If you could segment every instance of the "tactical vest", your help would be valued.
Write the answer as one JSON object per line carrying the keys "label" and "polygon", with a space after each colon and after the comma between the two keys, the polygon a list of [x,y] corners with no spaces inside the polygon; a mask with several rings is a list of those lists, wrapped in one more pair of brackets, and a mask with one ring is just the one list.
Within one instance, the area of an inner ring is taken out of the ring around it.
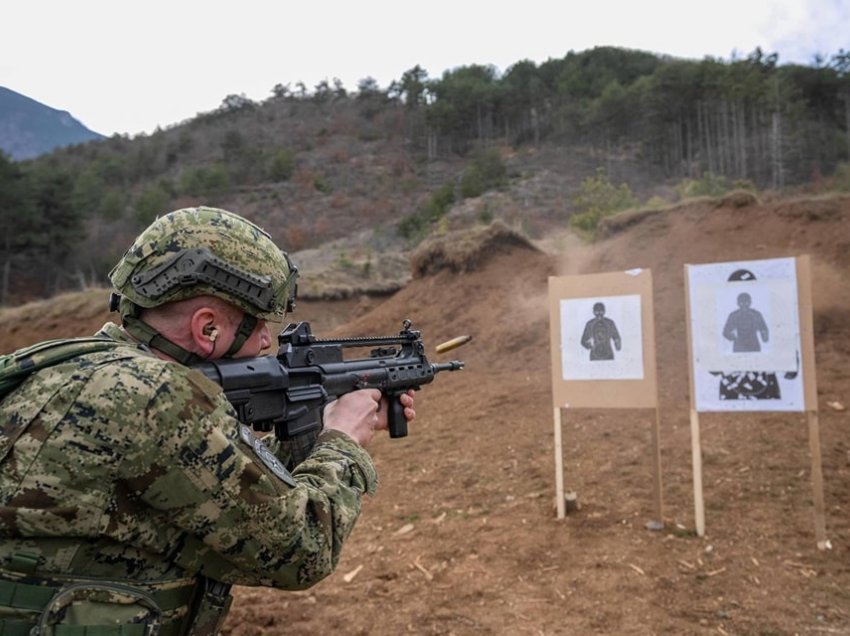
{"label": "tactical vest", "polygon": [[[35,573],[38,553],[21,550],[13,555],[7,569],[0,568],[0,636],[213,636],[218,633],[231,604],[230,585],[202,577],[156,582],[124,582],[66,576],[46,577]],[[33,373],[82,355],[136,345],[100,337],[46,341],[0,357],[0,400],[4,399]],[[4,459],[22,432],[13,428],[9,422],[0,422],[0,462]]]}

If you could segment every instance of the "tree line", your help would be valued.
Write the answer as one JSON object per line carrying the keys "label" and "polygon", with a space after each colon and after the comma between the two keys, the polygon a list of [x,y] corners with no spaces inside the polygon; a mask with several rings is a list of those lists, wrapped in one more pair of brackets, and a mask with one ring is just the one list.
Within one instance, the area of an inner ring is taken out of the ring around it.
{"label": "tree line", "polygon": [[817,58],[812,66],[778,65],[778,55],[756,50],[744,58],[725,61],[709,58],[699,61],[675,59],[639,51],[602,47],[538,64],[522,60],[500,75],[493,67],[472,65],[446,72],[440,79],[427,81],[415,68],[399,84],[408,107],[422,112],[426,137],[419,142],[437,152],[464,152],[474,145],[498,143],[522,144],[549,141],[568,144],[589,144],[613,153],[628,153],[656,167],[660,177],[700,177],[705,171],[735,179],[749,179],[761,187],[783,188],[831,172],[850,156],[850,53],[842,50],[828,58]]}
{"label": "tree line", "polygon": [[[503,182],[501,170],[489,148],[551,144],[594,148],[610,156],[625,156],[652,167],[659,180],[719,176],[777,190],[832,173],[850,159],[850,53],[842,51],[806,66],[779,64],[778,56],[757,49],[741,59],[686,60],[620,48],[600,47],[540,63],[522,60],[502,72],[487,65],[460,66],[431,79],[424,68],[415,66],[385,88],[365,77],[351,93],[337,80],[320,82],[311,92],[301,81],[294,86],[275,84],[267,100],[257,103],[241,95],[226,95],[220,107],[164,130],[130,139],[124,135],[60,150],[30,162],[15,163],[0,153],[0,305],[14,298],[48,295],[87,282],[102,282],[109,267],[139,229],[164,210],[199,201],[214,203],[267,184],[310,191],[319,197],[363,185],[357,177],[335,178],[312,151],[347,133],[363,144],[382,139],[403,148],[413,169],[424,173],[434,159],[466,157],[452,187],[452,179],[426,183],[426,203],[396,222],[401,236],[421,236],[458,197],[469,197]],[[399,169],[400,190],[411,187]]]}

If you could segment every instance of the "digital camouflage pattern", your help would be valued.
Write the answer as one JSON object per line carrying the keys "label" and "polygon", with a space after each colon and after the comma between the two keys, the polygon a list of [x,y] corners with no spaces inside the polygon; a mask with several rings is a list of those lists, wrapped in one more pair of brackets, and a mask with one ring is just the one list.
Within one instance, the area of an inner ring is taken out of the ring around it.
{"label": "digital camouflage pattern", "polygon": [[[35,373],[0,403],[0,567],[16,576],[43,578],[84,577],[135,585],[191,585],[198,574],[226,583],[296,589],[308,587],[332,572],[359,513],[362,494],[374,492],[378,480],[369,455],[351,439],[336,431],[323,432],[307,459],[293,470],[295,486],[288,485],[258,460],[252,448],[241,439],[235,413],[217,385],[187,367],[152,356],[128,343],[125,347],[87,354]],[[118,327],[108,323],[102,333],[116,339],[127,339]],[[185,608],[166,612],[165,618],[172,621]]]}
{"label": "digital camouflage pattern", "polygon": [[[109,274],[111,282],[124,298],[145,309],[169,302],[205,295],[217,296],[239,307],[248,313],[262,319],[280,320],[285,313],[287,300],[294,282],[287,259],[265,231],[240,216],[221,209],[202,206],[177,210],[156,219],[136,240]],[[159,298],[151,299],[139,293],[132,284],[134,275],[150,271],[167,263],[180,251],[207,247],[212,253],[230,266],[254,277],[272,290],[272,308],[259,307],[242,297],[207,284],[198,284],[187,287],[176,287]],[[127,310],[126,301],[120,310],[123,316]]]}

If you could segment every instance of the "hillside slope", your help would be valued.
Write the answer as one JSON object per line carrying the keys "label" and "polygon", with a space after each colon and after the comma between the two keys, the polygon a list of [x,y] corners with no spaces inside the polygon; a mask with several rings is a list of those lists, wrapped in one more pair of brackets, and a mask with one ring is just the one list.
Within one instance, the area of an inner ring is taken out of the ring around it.
{"label": "hillside slope", "polygon": [[[431,359],[464,358],[466,370],[441,376],[417,395],[418,418],[407,439],[377,439],[373,452],[383,481],[376,497],[368,501],[335,575],[308,591],[291,593],[240,587],[225,633],[235,636],[334,632],[348,634],[781,634],[850,633],[850,442],[850,415],[827,404],[850,403],[850,233],[850,197],[800,199],[737,207],[735,202],[707,200],[616,224],[609,237],[590,246],[572,246],[555,255],[492,235],[461,274],[449,268],[429,269],[387,300],[301,307],[298,319],[332,315],[339,335],[394,333],[404,318],[411,318],[430,346],[461,333],[474,336],[469,346]],[[822,553],[815,550],[806,424],[802,414],[703,414],[702,427],[707,533],[702,540],[694,535],[682,264],[801,255],[812,255],[817,371],[828,533],[834,549]],[[590,410],[563,412],[566,488],[577,491],[581,509],[563,521],[555,520],[547,292],[547,276],[621,270],[636,267],[651,267],[655,286],[665,530],[651,533],[643,525],[653,516],[650,433],[655,412]],[[6,350],[13,327],[19,335],[55,309],[57,302],[0,313],[0,350]],[[41,324],[65,331],[77,328],[66,312]]]}

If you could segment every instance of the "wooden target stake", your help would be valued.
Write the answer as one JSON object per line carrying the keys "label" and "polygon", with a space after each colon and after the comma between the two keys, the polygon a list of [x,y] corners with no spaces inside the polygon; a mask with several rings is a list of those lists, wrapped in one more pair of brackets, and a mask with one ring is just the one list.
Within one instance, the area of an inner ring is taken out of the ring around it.
{"label": "wooden target stake", "polygon": [[[660,416],[658,404],[652,277],[649,269],[635,269],[627,271],[549,278],[550,326],[552,364],[556,507],[558,520],[564,518],[569,510],[577,507],[574,493],[565,493],[564,486],[563,436],[561,409],[596,408],[655,409],[655,420],[651,429],[654,512],[655,518],[645,525],[648,529],[663,529],[663,512],[660,445]],[[616,325],[613,338],[616,343],[616,355],[612,348],[606,357],[588,358],[590,345],[584,340],[595,314],[598,321]]]}
{"label": "wooden target stake", "polygon": [[[794,259],[797,311],[799,332],[798,369],[802,376],[802,402],[791,402],[782,409],[767,409],[763,404],[758,408],[741,408],[745,406],[755,405],[759,400],[746,404],[732,402],[736,408],[719,408],[707,405],[704,410],[727,411],[805,411],[808,426],[815,533],[818,550],[832,549],[826,534],[825,508],[817,401],[816,376],[815,370],[810,263],[808,256],[799,256]],[[697,391],[695,376],[698,370],[692,311],[691,276],[690,267],[721,267],[729,264],[720,263],[707,266],[685,266],[685,284],[690,386],[691,403],[690,418],[694,496],[695,525],[697,535],[701,537],[705,535],[705,513],[703,491],[702,462]],[[732,263],[736,267],[770,266],[769,261]],[[783,259],[775,259],[777,263]]]}

